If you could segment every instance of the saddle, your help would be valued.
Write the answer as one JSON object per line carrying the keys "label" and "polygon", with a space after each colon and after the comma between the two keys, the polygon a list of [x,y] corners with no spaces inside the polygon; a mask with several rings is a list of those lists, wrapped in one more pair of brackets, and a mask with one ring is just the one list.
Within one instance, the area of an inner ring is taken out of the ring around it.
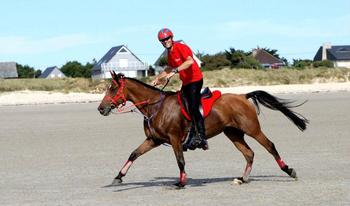
{"label": "saddle", "polygon": [[[201,100],[200,111],[202,114],[203,118],[207,117],[211,110],[214,103],[217,99],[221,97],[221,92],[217,90],[213,91],[213,92],[207,87],[205,87],[201,92]],[[187,120],[191,121],[191,118],[187,110],[187,103],[182,94],[179,90],[177,95],[178,97],[178,102],[181,108],[181,111],[184,116]]]}

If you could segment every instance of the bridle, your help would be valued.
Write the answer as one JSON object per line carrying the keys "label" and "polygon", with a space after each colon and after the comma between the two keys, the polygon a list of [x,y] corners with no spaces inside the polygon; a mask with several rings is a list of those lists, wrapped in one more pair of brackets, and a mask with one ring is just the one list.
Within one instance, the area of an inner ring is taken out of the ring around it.
{"label": "bridle", "polygon": [[125,81],[123,78],[118,81],[120,83],[118,84],[116,80],[113,79],[112,82],[113,85],[118,86],[119,86],[116,95],[114,97],[108,96],[106,96],[108,100],[110,100],[112,104],[113,104],[117,107],[119,106],[118,102],[121,98],[122,102],[121,104],[120,102],[121,107],[124,107],[126,104],[126,100],[127,102],[124,92],[125,85]]}
{"label": "bridle", "polygon": [[[124,79],[123,77],[119,79],[118,82],[114,79],[112,80],[112,84],[119,87],[116,93],[113,97],[109,96],[106,96],[107,100],[110,100],[112,105],[113,104],[116,108],[118,113],[123,113],[134,112],[135,110],[135,108],[136,106],[145,105],[145,106],[150,104],[150,100],[149,99],[126,106],[126,104],[127,100],[124,92],[125,88],[125,77]],[[121,100],[121,104],[117,102]],[[130,108],[134,108],[134,109],[130,109]]]}
{"label": "bridle", "polygon": [[[146,106],[151,105],[156,105],[156,110],[150,114],[146,115],[141,113],[144,117],[144,120],[148,126],[148,127],[153,135],[155,132],[151,122],[154,116],[158,113],[159,109],[163,102],[166,96],[162,93],[160,93],[160,99],[154,102],[150,103],[150,99],[131,104],[132,105],[126,106],[125,107],[127,100],[124,92],[125,88],[125,77],[120,77],[122,78],[118,78],[118,80],[112,79],[112,84],[116,86],[119,86],[117,91],[115,95],[113,97],[109,96],[106,96],[106,99],[111,101],[111,104],[113,104],[117,110],[117,114],[127,113],[131,112],[135,112],[140,113],[135,109],[140,105]],[[161,89],[163,90],[168,83],[169,81],[168,79],[166,85]],[[122,102],[118,104],[118,103],[121,99]],[[121,105],[120,107],[118,106]],[[132,109],[129,108],[134,108]]]}

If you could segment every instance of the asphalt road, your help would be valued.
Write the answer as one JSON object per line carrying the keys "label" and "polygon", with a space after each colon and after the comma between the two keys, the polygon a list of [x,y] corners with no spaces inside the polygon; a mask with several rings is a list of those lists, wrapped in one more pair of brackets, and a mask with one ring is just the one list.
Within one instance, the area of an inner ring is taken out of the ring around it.
{"label": "asphalt road", "polygon": [[0,205],[75,205],[124,205],[237,205],[350,205],[350,92],[345,92],[287,95],[277,95],[281,97],[310,101],[296,110],[311,120],[309,127],[305,132],[300,132],[282,113],[264,109],[260,119],[263,130],[275,144],[277,149],[287,164],[296,169],[299,178],[296,182],[280,171],[272,156],[250,137],[245,137],[255,153],[255,160],[251,176],[251,182],[240,186],[231,184],[232,178],[241,176],[245,165],[245,159],[223,134],[209,140],[210,151],[193,151],[185,154],[188,184],[184,190],[175,190],[170,186],[177,181],[179,173],[171,147],[161,146],[139,158],[134,164],[125,178],[123,185],[115,187],[104,187],[111,182],[130,154],[145,138],[142,127],[142,116],[135,114],[113,115],[106,117],[101,116],[96,109],[99,103],[22,106],[0,106]]}

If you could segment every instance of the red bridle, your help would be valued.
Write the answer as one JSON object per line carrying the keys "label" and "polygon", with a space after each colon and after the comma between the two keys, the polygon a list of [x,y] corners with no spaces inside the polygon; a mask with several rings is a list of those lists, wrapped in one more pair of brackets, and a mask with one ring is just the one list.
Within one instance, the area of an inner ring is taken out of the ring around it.
{"label": "red bridle", "polygon": [[[131,111],[126,111],[127,109],[138,105],[149,104],[149,100],[142,101],[137,103],[135,103],[125,108],[123,108],[126,104],[127,99],[126,99],[124,91],[125,87],[125,80],[124,78],[120,78],[117,84],[117,81],[113,79],[111,83],[119,87],[114,97],[108,96],[106,96],[107,99],[111,101],[112,104],[114,104],[120,114],[121,113],[129,112]],[[119,105],[118,102],[121,98],[122,101]],[[120,105],[121,105],[121,107],[117,107]]]}
{"label": "red bridle", "polygon": [[107,96],[107,99],[111,100],[112,103],[117,107],[118,107],[118,100],[121,99],[122,101],[121,105],[123,106],[121,107],[125,106],[127,100],[126,99],[124,92],[125,85],[125,81],[124,79],[120,79],[118,84],[116,80],[113,79],[112,81],[112,85],[113,84],[117,86],[119,86],[118,90],[115,96],[113,97]]}

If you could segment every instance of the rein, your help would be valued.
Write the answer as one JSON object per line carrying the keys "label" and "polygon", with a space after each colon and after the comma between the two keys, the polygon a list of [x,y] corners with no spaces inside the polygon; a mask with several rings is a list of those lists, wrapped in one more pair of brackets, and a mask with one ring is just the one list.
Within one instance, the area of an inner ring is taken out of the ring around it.
{"label": "rein", "polygon": [[163,91],[166,87],[170,81],[170,78],[167,78],[167,80],[163,87],[162,86],[161,91]]}
{"label": "rein", "polygon": [[[113,97],[107,96],[107,100],[108,98],[116,107],[117,112],[113,113],[114,114],[122,114],[127,113],[136,112],[137,106],[143,105],[145,105],[143,106],[156,104],[164,100],[164,96],[165,95],[161,94],[160,100],[156,101],[157,102],[150,103],[150,99],[142,101],[141,102],[133,103],[130,105],[126,105],[127,100],[126,99],[124,92],[125,86],[125,80],[126,79],[122,78],[118,81],[119,83],[119,87],[117,92],[115,96]],[[113,79],[112,82],[114,85],[118,86],[118,85],[117,81]],[[117,106],[119,100],[122,100],[122,103],[118,104],[122,106]],[[163,90],[168,83],[170,81],[168,80],[166,84],[162,89]],[[150,116],[152,117],[146,117],[144,114],[145,118],[152,118],[153,115]],[[129,109],[132,108],[134,109]]]}

